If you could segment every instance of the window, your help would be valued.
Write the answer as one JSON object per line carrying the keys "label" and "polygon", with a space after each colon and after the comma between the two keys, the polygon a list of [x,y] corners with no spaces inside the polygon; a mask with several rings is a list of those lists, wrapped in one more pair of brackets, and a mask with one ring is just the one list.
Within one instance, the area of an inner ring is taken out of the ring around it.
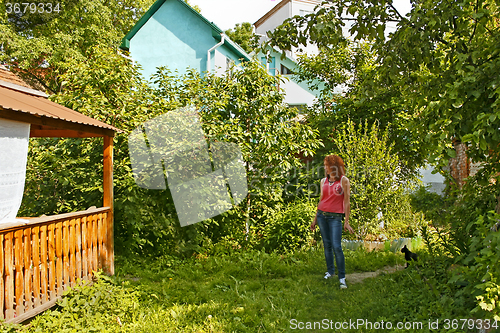
{"label": "window", "polygon": [[282,64],[281,65],[281,74],[284,75],[289,75],[294,73],[288,68]]}

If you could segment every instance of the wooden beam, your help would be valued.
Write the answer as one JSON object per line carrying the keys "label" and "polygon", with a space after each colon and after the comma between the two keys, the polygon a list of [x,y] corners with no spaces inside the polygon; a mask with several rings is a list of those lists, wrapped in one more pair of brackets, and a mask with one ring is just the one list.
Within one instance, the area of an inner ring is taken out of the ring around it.
{"label": "wooden beam", "polygon": [[103,135],[71,130],[52,130],[34,129],[30,129],[30,137],[44,137],[67,138],[78,138],[99,137],[103,137]]}
{"label": "wooden beam", "polygon": [[114,220],[113,207],[113,137],[105,136],[104,139],[103,174],[103,205],[110,208],[106,220],[106,234],[107,238],[106,242],[106,248],[107,256],[105,265],[110,275],[114,275],[114,243],[113,224]]}
{"label": "wooden beam", "polygon": [[0,118],[28,123],[35,125],[39,125],[51,127],[57,129],[69,130],[79,132],[90,133],[96,136],[105,136],[114,137],[114,132],[113,130],[91,125],[77,123],[61,119],[52,118],[44,116],[36,115],[24,112],[0,108]]}

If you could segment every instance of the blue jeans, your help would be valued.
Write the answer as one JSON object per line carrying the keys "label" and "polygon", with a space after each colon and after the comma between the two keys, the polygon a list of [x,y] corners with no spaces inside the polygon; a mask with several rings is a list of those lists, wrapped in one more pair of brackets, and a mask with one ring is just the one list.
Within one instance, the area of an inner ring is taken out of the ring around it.
{"label": "blue jeans", "polygon": [[342,222],[343,218],[339,216],[334,217],[326,216],[318,212],[317,215],[317,223],[320,229],[324,247],[325,258],[328,272],[333,276],[335,273],[335,267],[333,259],[335,253],[335,257],[339,279],[345,278],[345,258],[343,253],[341,244],[342,230]]}

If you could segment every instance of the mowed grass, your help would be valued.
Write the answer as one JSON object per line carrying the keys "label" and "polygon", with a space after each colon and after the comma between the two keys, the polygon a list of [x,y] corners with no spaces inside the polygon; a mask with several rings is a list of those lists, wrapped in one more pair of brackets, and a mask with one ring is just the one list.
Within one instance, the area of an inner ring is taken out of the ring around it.
{"label": "mowed grass", "polygon": [[[467,307],[454,300],[446,286],[442,287],[432,277],[421,274],[420,269],[412,268],[365,279],[362,283],[348,284],[348,289],[340,290],[337,278],[324,280],[325,265],[323,250],[318,247],[287,254],[248,251],[226,255],[193,258],[182,261],[168,256],[144,259],[117,256],[115,266],[116,275],[111,279],[102,277],[93,287],[84,287],[68,294],[62,305],[39,316],[27,326],[3,327],[2,332],[249,332],[378,332],[382,331],[435,332],[429,328],[429,321],[441,320],[441,329],[444,318],[467,318]],[[402,253],[358,251],[345,251],[347,273],[373,271],[387,266],[404,265]],[[395,329],[398,322],[405,323],[403,331]],[[448,328],[447,332],[466,332]]]}
{"label": "mowed grass", "polygon": [[[141,292],[140,320],[129,327],[131,332],[285,332],[294,331],[294,323],[330,320],[334,322],[364,318],[375,320],[384,314],[384,305],[379,302],[390,292],[391,283],[379,282],[375,279],[367,279],[365,283],[350,285],[347,290],[339,290],[338,279],[324,280],[325,264],[322,249],[315,248],[286,255],[272,254],[256,251],[223,256],[189,260],[181,263],[167,258],[158,258],[154,260],[131,260],[117,258],[117,281],[128,280]],[[404,262],[403,256],[388,252],[345,251],[347,273],[370,271]]]}

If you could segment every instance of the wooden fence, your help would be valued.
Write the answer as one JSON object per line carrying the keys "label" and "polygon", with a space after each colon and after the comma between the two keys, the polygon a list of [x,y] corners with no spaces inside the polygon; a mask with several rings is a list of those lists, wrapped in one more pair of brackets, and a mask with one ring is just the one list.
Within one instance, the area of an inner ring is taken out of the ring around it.
{"label": "wooden fence", "polygon": [[0,225],[0,267],[1,273],[0,286],[1,318],[9,322],[21,322],[53,306],[67,288],[73,286],[77,283],[77,279],[88,280],[92,278],[92,272],[102,269],[109,274],[114,274],[113,226],[111,208],[91,208],[85,211],[30,219],[25,222]]}

